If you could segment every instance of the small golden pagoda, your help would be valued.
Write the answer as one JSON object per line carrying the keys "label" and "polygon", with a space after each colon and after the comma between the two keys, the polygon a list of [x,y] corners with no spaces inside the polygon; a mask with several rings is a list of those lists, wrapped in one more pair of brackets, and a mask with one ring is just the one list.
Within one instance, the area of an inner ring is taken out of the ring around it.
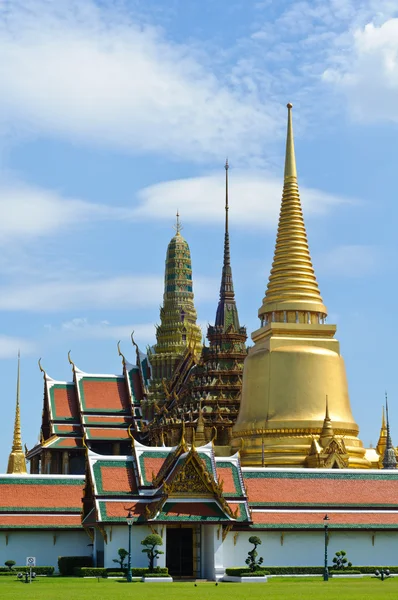
{"label": "small golden pagoda", "polygon": [[20,415],[20,354],[18,353],[17,389],[16,400],[16,408],[14,430],[12,449],[9,457],[7,470],[7,474],[22,474],[27,473],[25,455],[22,446]]}
{"label": "small golden pagoda", "polygon": [[351,411],[344,362],[340,354],[339,343],[335,338],[336,326],[326,323],[327,310],[320,294],[310,255],[298,188],[292,121],[292,105],[288,104],[288,118],[284,184],[274,258],[267,289],[259,314],[262,327],[251,334],[255,345],[250,350],[244,366],[242,396],[238,418],[233,430],[232,450],[240,449],[243,465],[304,467],[315,437],[319,438],[323,428],[325,412],[325,397],[329,397],[329,409],[335,440],[343,439],[349,467],[369,468],[370,464],[365,458],[365,450],[358,436],[359,430]]}

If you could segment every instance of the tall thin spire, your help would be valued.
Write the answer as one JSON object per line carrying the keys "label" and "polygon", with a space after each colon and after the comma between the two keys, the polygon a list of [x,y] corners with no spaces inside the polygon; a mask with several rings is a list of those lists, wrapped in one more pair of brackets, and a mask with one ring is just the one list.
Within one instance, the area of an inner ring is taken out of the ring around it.
{"label": "tall thin spire", "polygon": [[176,223],[174,227],[176,231],[176,235],[180,235],[180,233],[183,228],[181,224],[180,219],[179,211],[177,208],[176,219]]}
{"label": "tall thin spire", "polygon": [[298,188],[292,119],[292,104],[287,105],[288,115],[284,179],[282,199],[274,257],[268,284],[262,307],[259,311],[260,318],[276,311],[302,311],[309,314],[315,313],[323,318],[327,312],[322,300],[312,264],[307,238]]}
{"label": "tall thin spire", "polygon": [[383,459],[383,469],[395,469],[397,466],[397,461],[394,448],[391,440],[389,422],[388,403],[387,392],[385,393],[386,411],[386,423],[387,433],[386,446]]}
{"label": "tall thin spire", "polygon": [[330,442],[334,436],[334,432],[332,424],[330,417],[329,412],[328,396],[326,394],[326,403],[325,416],[322,429],[319,440],[321,446],[325,448]]}
{"label": "tall thin spire", "polygon": [[379,438],[376,448],[377,451],[379,455],[379,462],[382,462],[383,459],[386,446],[387,434],[387,430],[385,416],[385,409],[383,405],[382,410],[382,421]]}
{"label": "tall thin spire", "polygon": [[[220,297],[217,309],[215,325],[225,327],[232,322],[236,330],[240,328],[235,299],[230,258],[229,225],[229,208],[228,185],[228,174],[229,166],[228,159],[226,159],[225,167],[225,223],[224,246],[224,250],[222,274],[220,289]],[[226,324],[226,319],[228,310],[232,318]]]}
{"label": "tall thin spire", "polygon": [[13,440],[12,450],[9,457],[7,472],[9,474],[18,474],[27,472],[24,452],[22,446],[20,415],[20,352],[18,352],[17,388],[16,397],[16,407]]}

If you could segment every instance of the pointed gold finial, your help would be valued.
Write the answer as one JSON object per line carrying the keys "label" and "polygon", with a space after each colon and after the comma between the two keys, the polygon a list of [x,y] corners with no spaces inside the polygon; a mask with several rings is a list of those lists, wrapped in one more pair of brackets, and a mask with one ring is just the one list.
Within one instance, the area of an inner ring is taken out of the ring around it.
{"label": "pointed gold finial", "polygon": [[20,474],[27,473],[25,456],[22,445],[20,415],[20,352],[18,352],[17,388],[16,397],[16,407],[14,429],[12,450],[9,457],[7,472],[9,474]]}
{"label": "pointed gold finial", "polygon": [[379,455],[380,459],[380,464],[382,464],[382,462],[387,443],[387,431],[385,415],[385,409],[383,405],[382,410],[382,422],[380,432],[379,439],[376,446],[376,449]]}
{"label": "pointed gold finial", "polygon": [[177,209],[176,218],[176,223],[174,227],[176,231],[176,235],[180,235],[180,233],[183,228],[180,222],[180,217],[179,212]]}
{"label": "pointed gold finial", "polygon": [[287,104],[288,112],[288,118],[287,135],[286,146],[285,165],[284,178],[285,180],[292,177],[297,178],[297,173],[295,156],[294,141],[292,119],[292,109],[293,105],[290,103]]}
{"label": "pointed gold finial", "polygon": [[326,448],[330,442],[334,437],[334,432],[329,414],[328,396],[326,394],[326,399],[325,416],[322,429],[319,440],[320,445],[324,448]]}
{"label": "pointed gold finial", "polygon": [[322,322],[327,314],[319,289],[312,264],[302,210],[297,180],[297,173],[295,155],[292,119],[292,104],[287,104],[288,114],[284,182],[278,229],[273,262],[266,292],[259,314],[260,319],[267,323],[271,321],[311,323]]}
{"label": "pointed gold finial", "polygon": [[126,364],[126,360],[124,355],[121,350],[120,345],[121,341],[119,340],[117,344],[118,354],[122,359],[122,364],[124,368]]}

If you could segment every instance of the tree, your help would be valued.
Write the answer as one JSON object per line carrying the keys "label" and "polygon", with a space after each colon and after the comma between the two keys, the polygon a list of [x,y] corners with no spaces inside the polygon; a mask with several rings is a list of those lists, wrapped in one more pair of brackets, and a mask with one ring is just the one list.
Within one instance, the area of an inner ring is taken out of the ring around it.
{"label": "tree", "polygon": [[128,551],[123,548],[119,548],[118,551],[119,559],[113,559],[113,562],[120,564],[120,568],[123,570],[125,568],[124,563],[128,555]]}
{"label": "tree", "polygon": [[343,551],[340,551],[336,552],[334,559],[333,557],[334,568],[338,570],[342,570],[346,568],[350,568],[352,567],[352,563],[347,560],[346,556],[346,552],[342,550]]}
{"label": "tree", "polygon": [[8,567],[10,571],[12,570],[16,563],[14,560],[6,560],[4,564]]}
{"label": "tree", "polygon": [[145,539],[141,541],[141,545],[145,546],[147,547],[141,551],[144,553],[146,553],[149,561],[149,572],[153,572],[154,566],[154,560],[159,556],[165,552],[157,549],[156,546],[160,546],[164,544],[163,543],[161,536],[156,534],[149,534]]}
{"label": "tree", "polygon": [[245,562],[249,567],[250,571],[253,572],[259,570],[263,562],[263,558],[256,559],[258,554],[256,550],[257,546],[262,543],[259,537],[255,536],[251,536],[248,541],[255,546],[248,554],[248,557]]}

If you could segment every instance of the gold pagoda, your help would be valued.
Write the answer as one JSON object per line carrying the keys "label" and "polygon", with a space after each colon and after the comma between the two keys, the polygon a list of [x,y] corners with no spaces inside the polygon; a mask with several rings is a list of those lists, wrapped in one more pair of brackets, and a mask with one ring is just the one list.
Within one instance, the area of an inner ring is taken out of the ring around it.
{"label": "gold pagoda", "polygon": [[244,366],[242,395],[239,414],[233,430],[232,450],[241,450],[242,465],[306,467],[314,439],[319,440],[324,426],[326,397],[328,397],[328,419],[333,425],[333,438],[344,443],[339,445],[344,455],[344,465],[357,468],[369,468],[370,464],[365,457],[365,450],[358,436],[359,430],[351,411],[344,362],[340,354],[339,342],[335,338],[336,326],[326,322],[327,311],[321,296],[310,256],[298,187],[292,121],[292,105],[288,104],[288,122],[283,192],[274,257],[267,288],[259,314],[261,327],[252,334],[254,345],[250,350]]}
{"label": "gold pagoda", "polygon": [[27,473],[25,455],[22,445],[20,415],[20,354],[18,353],[17,389],[16,398],[16,407],[14,429],[12,449],[9,457],[7,470],[7,474],[23,474]]}

